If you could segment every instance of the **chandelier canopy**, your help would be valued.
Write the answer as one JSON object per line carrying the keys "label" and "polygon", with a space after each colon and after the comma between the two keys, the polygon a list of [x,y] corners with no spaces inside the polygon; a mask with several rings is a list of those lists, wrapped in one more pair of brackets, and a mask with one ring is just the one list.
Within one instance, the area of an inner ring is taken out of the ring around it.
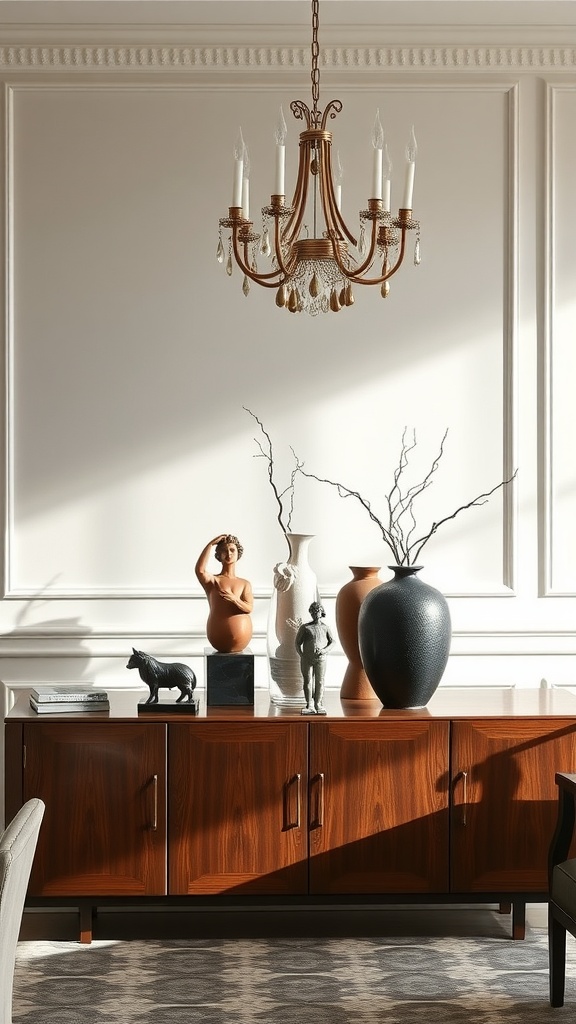
{"label": "chandelier canopy", "polygon": [[[249,212],[249,155],[240,130],[234,150],[233,200],[227,217],[220,220],[217,260],[223,264],[225,257],[222,229],[229,229],[226,271],[231,276],[234,259],[243,274],[243,293],[248,296],[251,281],[276,291],[276,305],[292,312],[306,312],[312,315],[328,311],[336,312],[354,303],[353,285],[379,285],[383,299],[390,293],[389,280],[402,264],[405,256],[407,231],[415,230],[414,264],[420,264],[420,223],[412,218],[412,197],[417,149],[413,127],[406,151],[406,173],[403,200],[397,217],[392,217],[390,210],[390,183],[392,167],[378,111],[375,118],[373,134],[372,196],[359,214],[359,237],[355,237],[346,225],[341,212],[341,190],[342,168],[338,153],[334,164],[332,154],[332,134],[325,126],[343,110],[341,100],[330,100],[322,112],[318,107],[320,78],[318,59],[319,0],[312,0],[312,108],[300,100],[291,101],[290,108],[295,118],[306,123],[306,129],[300,133],[298,173],[292,201],[287,206],[285,194],[285,143],[287,131],[282,109],[275,133],[276,147],[275,191],[270,197],[270,205],[262,208],[262,232],[255,234]],[[270,270],[258,270],[258,255],[271,259]]]}

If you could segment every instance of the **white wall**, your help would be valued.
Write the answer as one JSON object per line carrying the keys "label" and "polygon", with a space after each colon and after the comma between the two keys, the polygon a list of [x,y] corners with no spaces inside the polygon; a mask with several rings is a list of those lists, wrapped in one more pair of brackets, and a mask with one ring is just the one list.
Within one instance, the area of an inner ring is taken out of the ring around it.
{"label": "white wall", "polygon": [[[0,675],[6,708],[16,687],[32,681],[87,679],[113,687],[134,684],[123,668],[132,643],[161,657],[186,659],[202,676],[206,601],[194,578],[193,565],[204,542],[223,529],[239,534],[246,549],[241,566],[256,590],[254,650],[262,654],[273,565],[286,550],[246,405],[261,417],[273,440],[280,482],[287,480],[292,445],[310,471],[357,488],[381,514],[405,427],[416,428],[415,478],[424,473],[448,427],[445,456],[421,507],[420,529],[519,469],[514,487],[447,524],[424,550],[424,578],[448,595],[454,626],[453,652],[442,684],[574,684],[576,577],[574,441],[574,199],[576,30],[443,27],[396,27],[391,38],[382,25],[331,26],[321,81],[321,103],[337,95],[345,107],[331,128],[345,168],[343,208],[351,224],[368,199],[371,127],[379,106],[395,168],[393,203],[398,204],[404,145],[412,122],[420,144],[413,206],[422,226],[422,265],[406,264],[383,302],[377,288],[357,289],[354,308],[312,319],[277,310],[271,293],[255,286],[246,300],[238,271],[229,279],[215,258],[219,221],[231,203],[232,149],[240,123],[251,153],[253,215],[272,192],[274,126],[281,103],[290,128],[287,182],[293,180],[299,125],[288,113],[291,98],[310,99],[307,24],[274,31],[261,24],[246,37],[239,12],[236,26],[189,27],[4,26],[0,51],[5,149],[5,430],[2,477],[5,489],[4,598],[0,604]],[[293,528],[317,535],[310,553],[329,612],[351,564],[390,564],[389,554],[362,507],[313,482],[299,483]],[[329,685],[339,686],[344,664],[333,657]],[[259,658],[258,685],[266,686],[266,659]]]}

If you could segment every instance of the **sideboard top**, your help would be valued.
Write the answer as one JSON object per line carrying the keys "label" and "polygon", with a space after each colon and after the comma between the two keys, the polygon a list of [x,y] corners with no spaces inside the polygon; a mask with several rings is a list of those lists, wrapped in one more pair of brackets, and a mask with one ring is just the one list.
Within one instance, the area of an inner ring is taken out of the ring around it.
{"label": "sideboard top", "polygon": [[326,716],[302,716],[299,709],[283,709],[271,704],[268,691],[256,691],[255,706],[206,707],[206,693],[199,692],[200,706],[198,715],[167,711],[138,713],[138,703],[147,697],[141,690],[115,690],[109,687],[110,712],[75,713],[39,715],[29,706],[29,691],[23,689],[6,720],[60,721],[137,720],[141,722],[158,721],[204,721],[208,720],[243,721],[250,719],[301,719],[312,724],[329,719],[378,719],[391,720],[438,719],[450,720],[486,718],[550,717],[576,719],[576,693],[565,689],[518,689],[514,687],[441,687],[426,707],[421,709],[384,709],[379,700],[363,702],[341,701],[338,690],[325,693]]}

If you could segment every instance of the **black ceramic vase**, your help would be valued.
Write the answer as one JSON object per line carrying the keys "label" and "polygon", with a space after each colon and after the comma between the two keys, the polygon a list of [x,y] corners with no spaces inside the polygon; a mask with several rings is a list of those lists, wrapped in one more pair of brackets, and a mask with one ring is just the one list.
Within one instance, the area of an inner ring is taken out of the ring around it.
{"label": "black ceramic vase", "polygon": [[451,635],[451,622],[449,609],[445,598],[438,590],[420,580],[417,574],[422,566],[390,566],[394,573],[394,578],[378,586],[365,597],[360,608],[358,627],[359,648],[363,665],[371,685],[385,708],[420,708],[426,705],[436,690],[445,669],[450,649]]}

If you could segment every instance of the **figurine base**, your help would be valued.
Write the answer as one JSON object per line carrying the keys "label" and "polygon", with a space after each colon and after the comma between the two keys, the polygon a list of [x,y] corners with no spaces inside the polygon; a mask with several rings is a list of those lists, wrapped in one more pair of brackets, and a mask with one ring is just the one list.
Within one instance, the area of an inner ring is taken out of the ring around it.
{"label": "figurine base", "polygon": [[219,653],[210,648],[205,653],[207,707],[226,706],[254,706],[254,655],[248,650],[238,653]]}
{"label": "figurine base", "polygon": [[175,701],[159,701],[155,703],[148,703],[142,700],[138,704],[138,714],[153,713],[158,713],[198,715],[199,711],[200,703],[199,699],[194,699],[191,701],[185,701],[178,703]]}

